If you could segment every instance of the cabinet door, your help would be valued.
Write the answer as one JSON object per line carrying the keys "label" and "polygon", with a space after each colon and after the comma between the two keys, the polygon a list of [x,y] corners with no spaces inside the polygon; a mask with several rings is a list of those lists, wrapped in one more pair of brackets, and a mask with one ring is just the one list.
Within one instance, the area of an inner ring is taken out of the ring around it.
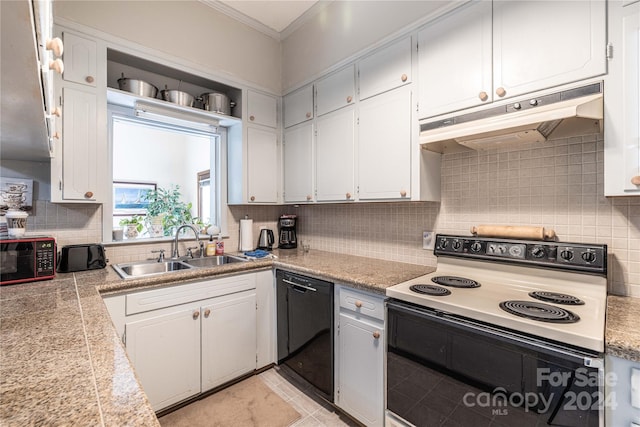
{"label": "cabinet door", "polygon": [[277,157],[277,136],[274,130],[272,131],[249,127],[247,131],[247,196],[249,202],[264,203],[277,203],[277,170],[278,166]]}
{"label": "cabinet door", "polygon": [[200,328],[199,307],[183,307],[168,313],[125,324],[127,353],[154,410],[159,410],[200,392]]}
{"label": "cabinet door", "polygon": [[256,369],[256,292],[252,290],[217,298],[212,303],[202,307],[202,390],[205,391],[252,371]]}
{"label": "cabinet door", "polygon": [[97,49],[97,45],[95,41],[64,31],[63,35],[64,51],[63,55],[65,69],[64,67],[63,80],[81,84],[96,87]]}
{"label": "cabinet door", "polygon": [[305,87],[284,96],[284,127],[287,128],[311,119],[313,118],[313,85],[309,85]]}
{"label": "cabinet door", "polygon": [[385,350],[384,337],[384,329],[373,324],[357,320],[349,315],[340,312],[339,345],[339,374],[338,385],[339,395],[337,404],[349,414],[368,426],[382,426],[384,414],[384,354]]}
{"label": "cabinet door", "polygon": [[411,37],[407,37],[381,49],[362,60],[359,65],[359,77],[360,99],[364,99],[412,82],[412,48]]}
{"label": "cabinet door", "polygon": [[626,173],[624,179],[624,190],[634,192],[640,191],[640,3],[623,7],[623,16],[622,32],[623,40],[621,56],[623,74],[623,109],[624,113],[621,122],[621,131],[623,144],[626,148],[624,155],[626,162]]}
{"label": "cabinet door", "polygon": [[[63,92],[64,102],[63,106],[62,157],[62,168],[61,183],[63,200],[74,200],[95,201],[104,196],[100,194],[99,184],[98,180],[104,178],[95,172],[99,170],[98,162],[105,162],[103,158],[98,159],[97,128],[97,99],[95,93],[64,87]],[[54,182],[53,185],[59,184]]]}
{"label": "cabinet door", "polygon": [[284,180],[284,202],[308,202],[313,200],[313,154],[312,150],[313,136],[313,123],[300,125],[294,128],[287,129],[284,134],[283,150],[284,154],[284,164],[283,168]]}
{"label": "cabinet door", "polygon": [[324,78],[316,83],[316,111],[318,117],[351,104],[355,101],[355,85],[354,66],[351,65]]}
{"label": "cabinet door", "polygon": [[492,101],[492,2],[481,1],[472,3],[430,24],[418,33],[419,117],[424,118],[475,106]]}
{"label": "cabinet door", "polygon": [[318,119],[316,123],[316,197],[318,201],[345,201],[354,200],[355,195],[354,186],[354,135],[355,129],[354,125],[355,115],[353,107],[349,107]]}
{"label": "cabinet door", "polygon": [[256,278],[256,292],[257,308],[256,312],[257,320],[257,349],[256,370],[276,362],[277,353],[276,348],[277,343],[276,324],[276,293],[274,273],[273,270],[267,270],[254,273]]}
{"label": "cabinet door", "polygon": [[360,103],[358,156],[359,162],[358,175],[359,199],[410,199],[411,177],[411,91],[409,87],[403,87],[381,95],[371,98]]}
{"label": "cabinet door", "polygon": [[248,119],[249,123],[262,125],[277,128],[277,103],[276,98],[271,96],[252,91],[248,91]]}
{"label": "cabinet door", "polygon": [[606,2],[597,0],[591,1],[551,1],[547,2],[531,1],[493,1],[494,9],[493,36],[494,92],[497,97],[510,97],[600,75],[606,73]]}

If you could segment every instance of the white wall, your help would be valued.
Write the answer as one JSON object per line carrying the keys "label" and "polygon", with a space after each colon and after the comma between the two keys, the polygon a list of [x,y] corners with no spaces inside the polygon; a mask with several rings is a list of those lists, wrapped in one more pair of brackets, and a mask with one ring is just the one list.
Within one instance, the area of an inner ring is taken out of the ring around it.
{"label": "white wall", "polygon": [[[425,20],[437,10],[453,2],[450,1],[390,1],[386,0],[376,1],[368,0],[364,1],[333,1],[320,12],[282,41],[282,86],[285,93],[304,82],[311,80],[335,64],[352,56],[366,48],[420,20]],[[458,0],[453,3],[462,3]]]}
{"label": "white wall", "polygon": [[281,76],[280,47],[277,41],[195,0],[167,1],[99,1],[77,0],[55,0],[54,5],[54,16],[66,19],[139,44],[185,59],[219,75],[226,76],[235,81],[246,81],[276,94],[281,92]]}

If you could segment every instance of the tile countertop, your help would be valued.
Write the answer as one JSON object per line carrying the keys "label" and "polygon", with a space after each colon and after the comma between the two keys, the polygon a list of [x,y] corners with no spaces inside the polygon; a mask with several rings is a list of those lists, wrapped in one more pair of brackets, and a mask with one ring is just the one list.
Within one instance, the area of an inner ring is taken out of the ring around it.
{"label": "tile countertop", "polygon": [[611,295],[607,297],[607,311],[605,335],[606,354],[637,362],[640,362],[640,329],[637,324],[640,319],[640,298],[616,296]]}
{"label": "tile countertop", "polygon": [[110,266],[102,270],[57,275],[55,280],[0,287],[0,426],[37,425],[159,426],[153,410],[141,388],[100,295],[183,283],[208,276],[229,274],[257,269],[283,268],[382,294],[388,286],[434,271],[428,267],[311,250],[307,255],[293,250],[275,251],[278,258],[230,264],[213,268],[176,272],[165,276],[123,281]]}

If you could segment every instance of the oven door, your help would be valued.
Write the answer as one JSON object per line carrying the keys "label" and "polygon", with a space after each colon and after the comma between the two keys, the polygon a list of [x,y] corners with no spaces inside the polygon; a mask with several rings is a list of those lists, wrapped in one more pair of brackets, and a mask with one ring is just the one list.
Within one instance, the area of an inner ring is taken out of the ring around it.
{"label": "oven door", "polygon": [[437,426],[445,424],[483,426],[495,425],[516,426],[541,425],[595,427],[604,425],[603,397],[603,360],[599,355],[568,348],[444,313],[391,299],[387,304],[389,328],[387,363],[387,416],[418,426]]}

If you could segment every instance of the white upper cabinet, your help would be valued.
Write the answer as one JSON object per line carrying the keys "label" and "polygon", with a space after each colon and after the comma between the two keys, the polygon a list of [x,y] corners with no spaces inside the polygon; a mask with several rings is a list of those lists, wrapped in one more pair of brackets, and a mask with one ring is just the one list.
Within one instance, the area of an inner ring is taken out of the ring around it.
{"label": "white upper cabinet", "polygon": [[277,188],[278,184],[277,173],[278,158],[277,135],[274,131],[250,127],[247,130],[247,190],[248,202],[253,203],[276,203],[278,192]]}
{"label": "white upper cabinet", "polygon": [[314,190],[313,185],[313,123],[308,123],[285,130],[284,134],[283,153],[285,167],[283,168],[284,182],[284,202],[308,202],[313,201]]}
{"label": "white upper cabinet", "polygon": [[309,120],[313,119],[313,85],[309,85],[284,96],[284,127],[287,128],[303,122]]}
{"label": "white upper cabinet", "polygon": [[604,165],[604,196],[621,196],[640,195],[640,35],[640,1],[624,7],[618,2],[610,2],[609,11],[609,24],[613,46],[613,54],[609,67],[609,74],[605,83],[605,130]]}
{"label": "white upper cabinet", "polygon": [[247,94],[248,105],[247,112],[247,122],[251,124],[256,124],[266,126],[273,128],[277,128],[277,100],[275,97],[249,90]]}
{"label": "white upper cabinet", "polygon": [[444,17],[429,25],[418,33],[419,113],[420,117],[430,117],[445,113],[475,106],[492,101],[492,58],[491,54],[492,20],[492,2],[483,1],[473,3]]}
{"label": "white upper cabinet", "polygon": [[411,37],[407,37],[379,50],[360,61],[359,66],[359,94],[361,100],[368,98],[406,84],[411,83],[412,79],[412,48]]}
{"label": "white upper cabinet", "polygon": [[424,27],[418,34],[419,101],[419,118],[431,117],[590,78],[606,73],[606,3],[598,0],[586,1],[526,1],[473,2]]}
{"label": "white upper cabinet", "polygon": [[351,201],[355,199],[354,168],[355,112],[353,107],[349,107],[318,119],[316,123],[317,128],[316,143],[316,196],[318,201]]}
{"label": "white upper cabinet", "polygon": [[359,140],[358,147],[359,171],[358,176],[359,200],[384,199],[411,199],[411,116],[411,87],[403,87],[361,102],[359,112]]}
{"label": "white upper cabinet", "polygon": [[64,47],[64,61],[65,67],[63,75],[63,79],[67,81],[96,87],[97,55],[97,46],[95,41],[66,31],[63,33]]}
{"label": "white upper cabinet", "polygon": [[355,78],[354,65],[350,65],[320,80],[316,84],[316,109],[317,117],[354,103],[355,99]]}
{"label": "white upper cabinet", "polygon": [[591,1],[518,1],[494,1],[493,20],[494,94],[500,97],[510,97],[596,76],[606,73],[606,2],[598,0]]}

